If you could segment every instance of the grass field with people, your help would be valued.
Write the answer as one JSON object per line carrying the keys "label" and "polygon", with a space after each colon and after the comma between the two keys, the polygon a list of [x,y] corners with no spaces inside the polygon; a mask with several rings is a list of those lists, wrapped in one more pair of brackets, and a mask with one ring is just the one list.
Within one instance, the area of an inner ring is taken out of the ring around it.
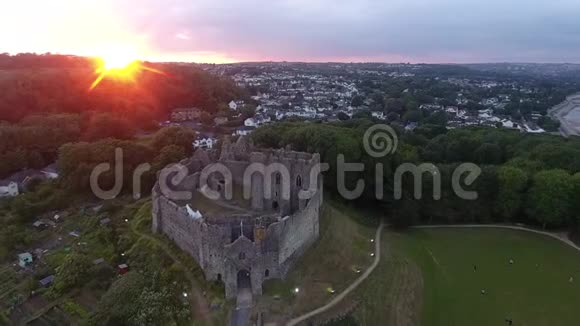
{"label": "grass field with people", "polygon": [[[430,229],[426,230],[413,230],[406,233],[388,233],[384,240],[391,249],[390,258],[391,266],[385,270],[392,272],[400,265],[416,265],[421,272],[413,274],[422,279],[411,283],[423,285],[419,306],[415,302],[422,325],[510,325],[506,320],[511,320],[513,325],[576,325],[580,317],[580,252],[552,238],[527,232],[497,229]],[[373,275],[374,282],[386,275]]]}

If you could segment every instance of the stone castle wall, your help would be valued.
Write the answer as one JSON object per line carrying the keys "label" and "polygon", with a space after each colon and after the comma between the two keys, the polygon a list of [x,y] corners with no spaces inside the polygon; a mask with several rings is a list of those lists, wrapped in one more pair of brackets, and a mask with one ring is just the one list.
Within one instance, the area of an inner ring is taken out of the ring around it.
{"label": "stone castle wall", "polygon": [[[298,192],[302,189],[307,189],[310,184],[310,170],[319,160],[318,155],[285,151],[281,150],[275,151],[268,150],[259,152],[248,149],[249,153],[226,147],[222,152],[219,162],[227,166],[232,173],[234,183],[241,184],[245,170],[253,162],[268,164],[276,162],[284,165],[290,171],[291,195],[289,201],[281,198],[280,185],[276,183],[276,178],[272,178],[272,198],[264,199],[263,176],[252,177],[252,202],[253,214],[235,214],[208,219],[191,217],[186,206],[181,206],[163,195],[156,184],[153,190],[152,229],[156,232],[165,234],[198,262],[208,280],[220,280],[224,282],[227,297],[232,298],[237,294],[239,273],[246,273],[250,275],[251,287],[254,294],[261,294],[263,281],[270,278],[284,278],[295,263],[319,237],[319,215],[322,202],[322,182],[318,182],[318,190],[310,200],[298,200]],[[179,185],[178,189],[197,189],[199,181],[199,171],[195,172],[190,168],[191,174]],[[195,166],[199,168],[204,165],[198,160]],[[195,203],[191,203],[191,209],[196,210]],[[248,159],[248,161],[236,161],[236,159]],[[196,153],[197,158],[205,156]]]}

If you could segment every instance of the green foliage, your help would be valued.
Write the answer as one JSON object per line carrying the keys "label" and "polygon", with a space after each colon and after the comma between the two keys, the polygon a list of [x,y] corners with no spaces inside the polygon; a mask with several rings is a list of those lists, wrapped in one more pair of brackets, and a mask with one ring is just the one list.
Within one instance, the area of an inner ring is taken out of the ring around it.
{"label": "green foliage", "polygon": [[545,227],[548,225],[555,226],[559,226],[568,222],[571,206],[571,201],[574,188],[571,177],[566,171],[560,170],[546,170],[536,174],[533,179],[533,184],[530,190],[528,208],[530,216],[534,218],[538,221]]}
{"label": "green foliage", "polygon": [[67,291],[75,287],[82,286],[83,283],[88,280],[89,271],[92,266],[92,263],[86,255],[76,252],[72,252],[66,256],[61,265],[56,268],[55,283],[51,290],[56,296],[64,294]]}
{"label": "green foliage", "polygon": [[542,128],[547,131],[553,132],[558,131],[558,130],[560,126],[560,122],[556,120],[554,120],[548,116],[541,116],[538,121],[538,125]]}
{"label": "green foliage", "polygon": [[17,124],[0,123],[0,178],[7,176],[20,170],[29,168],[38,169],[43,168],[56,153],[59,146],[68,142],[76,141],[80,136],[80,119],[78,115],[62,114],[52,115],[32,116],[28,117]]}
{"label": "green foliage", "polygon": [[502,150],[500,146],[496,144],[490,143],[484,143],[474,151],[474,161],[481,164],[498,164],[502,163]]}
{"label": "green foliage", "polygon": [[524,203],[524,195],[527,185],[528,178],[525,172],[515,167],[508,166],[504,166],[499,168],[498,172],[499,192],[496,203],[496,210],[503,218],[509,221],[513,219],[520,211]]}
{"label": "green foliage", "polygon": [[113,283],[106,293],[101,297],[96,311],[91,318],[92,324],[97,325],[109,325],[122,324],[127,321],[132,317],[137,315],[139,308],[137,303],[137,299],[147,284],[146,280],[141,274],[134,272],[129,272],[121,278]]}
{"label": "green foliage", "polygon": [[153,149],[157,151],[161,150],[165,147],[170,145],[174,145],[178,146],[184,150],[186,154],[190,154],[192,151],[192,143],[195,139],[196,135],[194,131],[190,129],[179,127],[168,127],[162,129],[155,134],[152,139],[150,144]]}
{"label": "green foliage", "polygon": [[154,171],[160,170],[170,164],[178,162],[186,158],[185,150],[181,147],[177,145],[169,145],[162,148],[159,154],[154,158],[152,166]]}
{"label": "green foliage", "polygon": [[[522,134],[514,131],[491,128],[466,128],[449,130],[437,125],[422,125],[412,133],[398,133],[399,142],[396,153],[379,159],[368,156],[362,143],[364,132],[373,124],[372,120],[362,118],[328,124],[317,124],[305,122],[286,122],[260,127],[252,135],[254,142],[260,146],[280,148],[289,145],[295,150],[320,153],[321,161],[329,164],[330,169],[325,176],[325,186],[332,193],[338,193],[337,174],[337,156],[343,154],[346,162],[361,162],[365,164],[365,171],[345,173],[345,184],[347,189],[354,189],[358,180],[365,180],[363,195],[355,201],[362,206],[385,207],[395,224],[401,215],[418,216],[409,221],[436,223],[482,223],[510,221],[551,226],[568,225],[574,221],[565,216],[572,213],[571,205],[574,201],[568,194],[573,192],[568,184],[572,182],[570,174],[580,172],[580,139],[565,139],[559,136]],[[442,197],[439,201],[429,198],[433,184],[432,178],[423,178],[424,199],[418,201],[413,199],[413,179],[408,176],[403,178],[403,198],[412,201],[399,203],[393,200],[393,175],[398,166],[405,162],[419,163],[427,162],[435,164],[441,172]],[[451,186],[453,172],[458,165],[467,162],[477,163],[483,172],[469,189],[478,193],[478,199],[471,201],[459,198]],[[541,176],[532,183],[532,177],[548,169],[562,169],[561,182],[549,186]],[[374,168],[378,162],[383,164],[384,176],[382,181],[384,193],[383,199],[376,199],[375,192],[377,181]],[[564,181],[564,173],[569,181]]]}
{"label": "green foliage", "polygon": [[157,288],[153,282],[148,280],[145,276],[135,272],[129,272],[118,280],[114,282],[101,299],[94,314],[90,317],[90,324],[97,325],[166,325],[177,324],[187,318],[189,311],[181,304],[176,293],[167,287]]}
{"label": "green foliage", "polygon": [[[97,180],[100,187],[105,190],[112,189],[115,183],[115,168],[121,167],[123,176],[122,191],[132,191],[133,175],[137,167],[145,163],[152,164],[152,170],[145,173],[141,177],[143,194],[153,186],[156,171],[171,163],[176,163],[190,155],[192,151],[192,143],[195,139],[195,133],[190,129],[179,127],[168,127],[160,130],[154,134],[149,142],[134,140],[121,140],[109,138],[90,143],[86,142],[73,143],[64,145],[60,149],[57,163],[60,168],[62,183],[67,190],[76,192],[85,193],[91,190],[90,185],[91,172],[99,165],[110,164],[110,169],[102,173]],[[117,151],[121,153],[122,159],[122,165],[116,164]]]}
{"label": "green foliage", "polygon": [[89,312],[83,307],[77,303],[69,299],[66,299],[62,305],[63,310],[72,315],[75,315],[79,317],[83,320],[87,320],[90,316]]}
{"label": "green foliage", "polygon": [[166,288],[156,291],[146,287],[139,296],[137,304],[139,308],[135,316],[134,316],[129,320],[129,324],[136,325],[159,325],[166,324],[170,321],[183,319],[187,318],[188,311],[183,308],[177,310],[174,304],[175,299],[173,294]]}
{"label": "green foliage", "polygon": [[83,138],[87,141],[93,141],[106,138],[125,139],[129,139],[133,137],[135,133],[135,129],[131,123],[123,118],[106,113],[93,114],[88,123]]}

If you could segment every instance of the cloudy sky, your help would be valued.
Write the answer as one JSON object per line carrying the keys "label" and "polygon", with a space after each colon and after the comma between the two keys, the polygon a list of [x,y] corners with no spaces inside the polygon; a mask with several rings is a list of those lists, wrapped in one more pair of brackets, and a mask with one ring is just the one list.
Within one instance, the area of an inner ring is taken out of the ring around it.
{"label": "cloudy sky", "polygon": [[0,52],[44,52],[98,55],[103,49],[135,52],[144,59],[213,62],[258,61],[266,60],[309,61],[458,62],[580,62],[580,1],[574,0],[209,0],[0,0]]}

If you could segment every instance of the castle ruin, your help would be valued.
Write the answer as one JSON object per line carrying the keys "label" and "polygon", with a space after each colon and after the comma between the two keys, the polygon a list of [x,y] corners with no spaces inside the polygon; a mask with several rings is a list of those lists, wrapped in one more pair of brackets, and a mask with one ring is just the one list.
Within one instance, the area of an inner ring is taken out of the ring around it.
{"label": "castle ruin", "polygon": [[[171,184],[171,191],[188,191],[192,193],[191,199],[176,199],[161,185],[161,177],[153,188],[152,231],[165,234],[195,259],[204,272],[207,280],[215,280],[224,282],[226,298],[234,298],[241,289],[251,289],[252,294],[261,295],[263,281],[273,278],[284,278],[295,263],[319,237],[319,215],[322,202],[322,180],[316,168],[320,160],[319,155],[286,150],[258,149],[242,137],[234,144],[225,141],[220,151],[198,149],[193,156],[181,163],[187,170],[186,176],[177,184]],[[282,167],[280,171],[276,170],[256,171],[251,169],[257,165]],[[218,166],[227,168],[228,173],[214,172],[208,176],[207,172]],[[221,195],[219,199],[210,199],[205,195],[208,189]],[[302,196],[308,189],[310,194],[306,197]],[[227,198],[228,189],[231,196]]]}

